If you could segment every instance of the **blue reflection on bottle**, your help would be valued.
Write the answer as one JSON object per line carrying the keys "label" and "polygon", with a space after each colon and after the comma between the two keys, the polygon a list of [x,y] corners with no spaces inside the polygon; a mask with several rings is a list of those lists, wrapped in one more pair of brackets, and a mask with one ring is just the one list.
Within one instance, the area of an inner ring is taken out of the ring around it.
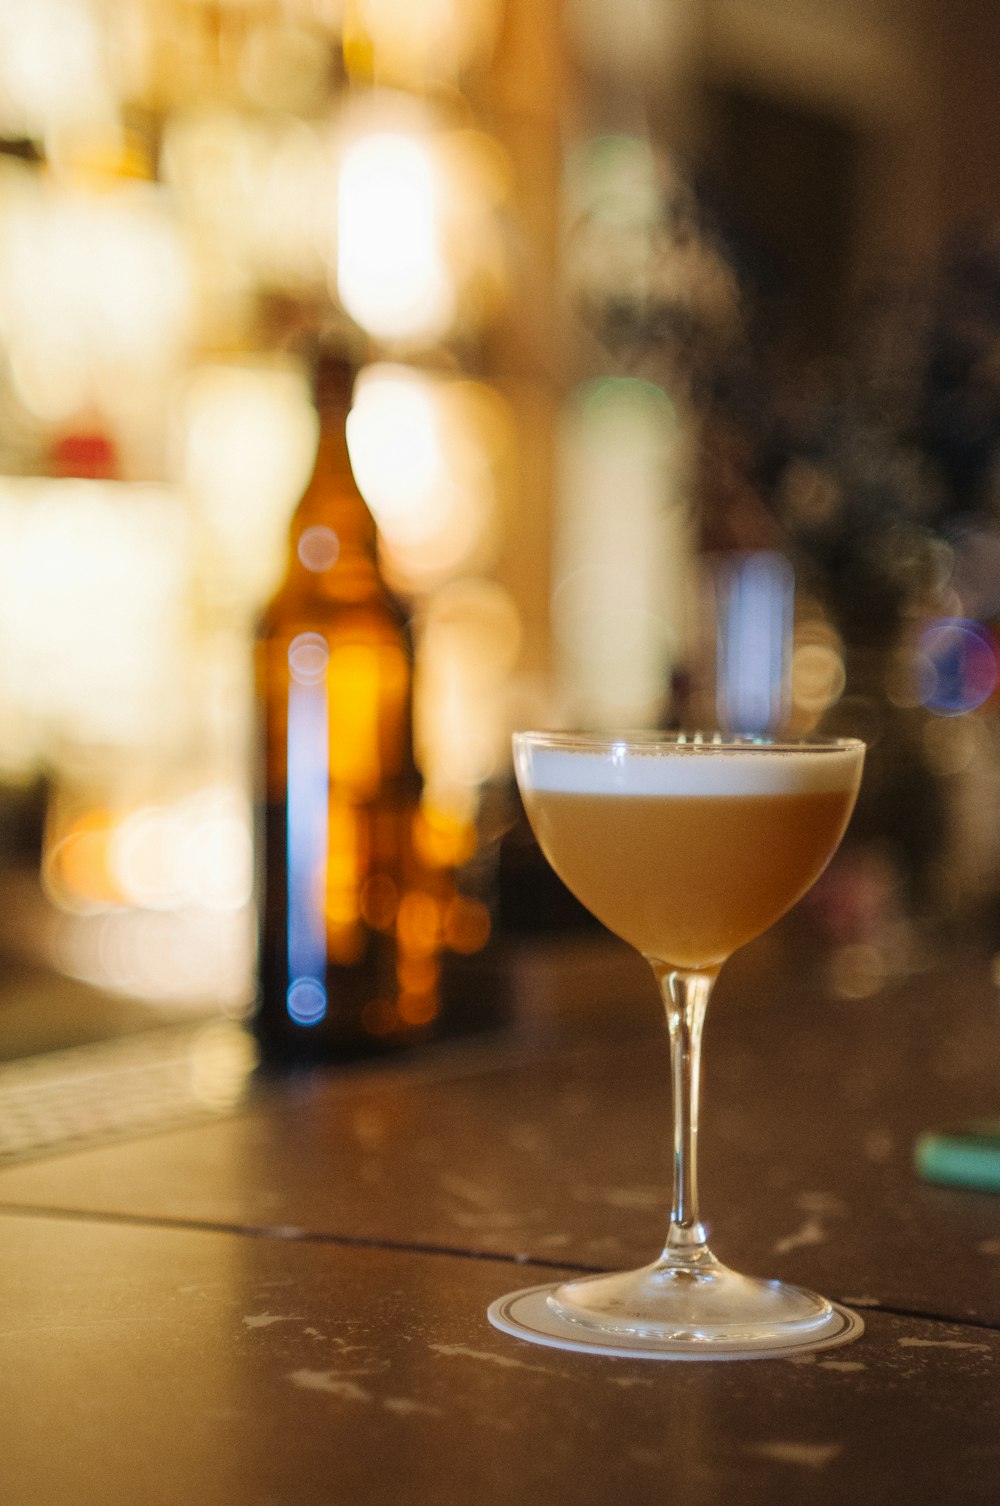
{"label": "blue reflection on bottle", "polygon": [[290,676],[287,734],[287,958],[289,983],[286,999],[287,1014],[298,1025],[308,1027],[322,1022],[328,1008],[325,981],[327,960],[326,931],[323,911],[324,879],[327,857],[327,810],[329,771],[328,711],[326,677],[328,646],[320,634],[302,633],[291,642],[288,653]]}

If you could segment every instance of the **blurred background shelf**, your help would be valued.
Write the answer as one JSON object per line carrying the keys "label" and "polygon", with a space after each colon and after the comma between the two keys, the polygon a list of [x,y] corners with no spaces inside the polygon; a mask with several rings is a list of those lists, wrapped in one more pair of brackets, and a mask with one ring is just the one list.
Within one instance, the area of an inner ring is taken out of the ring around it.
{"label": "blurred background shelf", "polygon": [[946,13],[928,0],[767,0],[622,0],[612,19],[600,3],[253,0],[47,0],[0,16],[0,1029],[2,1059],[190,1023],[246,1020],[255,996],[253,630],[279,575],[288,517],[312,467],[317,425],[303,353],[311,339],[350,327],[364,353],[350,418],[351,463],[378,526],[381,569],[404,601],[416,644],[416,748],[428,810],[450,834],[479,932],[450,958],[452,999],[493,979],[492,1023],[536,925],[540,973],[564,967],[560,938],[580,921],[540,876],[510,788],[509,731],[525,723],[712,724],[858,733],[871,743],[865,792],[849,842],[803,922],[844,996],[869,996],[946,943],[993,953],[1000,909],[1000,765],[996,623],[1000,614],[1000,242],[993,193],[1000,161],[990,61],[1000,22],[987,0]]}

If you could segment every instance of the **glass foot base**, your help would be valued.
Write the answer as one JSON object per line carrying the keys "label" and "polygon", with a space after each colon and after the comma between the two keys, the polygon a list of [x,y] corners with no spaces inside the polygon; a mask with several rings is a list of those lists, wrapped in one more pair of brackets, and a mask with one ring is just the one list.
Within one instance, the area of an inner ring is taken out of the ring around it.
{"label": "glass foot base", "polygon": [[488,1310],[489,1322],[505,1333],[550,1347],[624,1357],[698,1360],[781,1357],[835,1347],[859,1337],[865,1328],[857,1314],[799,1287],[741,1276],[715,1263],[709,1271],[667,1270],[655,1265],[638,1271],[526,1288],[496,1300]]}

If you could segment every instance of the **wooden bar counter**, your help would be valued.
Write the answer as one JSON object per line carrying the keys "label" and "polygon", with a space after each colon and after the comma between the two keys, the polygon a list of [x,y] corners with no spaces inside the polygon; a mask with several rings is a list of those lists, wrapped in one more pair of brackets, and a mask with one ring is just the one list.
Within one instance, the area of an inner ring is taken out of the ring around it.
{"label": "wooden bar counter", "polygon": [[[260,1079],[236,1108],[77,1145],[67,1141],[0,1169],[0,1500],[7,1506],[371,1506],[434,1503],[632,1503],[961,1506],[1000,1498],[1000,1197],[927,1186],[912,1171],[913,1139],[926,1127],[1000,1111],[1000,1016],[988,961],[919,971],[865,999],[841,999],[752,948],[723,975],[706,1027],[702,1191],[716,1253],[739,1270],[806,1284],[863,1311],[867,1332],[853,1345],[795,1359],[694,1363],[616,1359],[549,1350],[501,1335],[485,1319],[492,1298],[564,1273],[644,1263],[660,1249],[669,1199],[669,1099],[666,1038],[653,985],[620,951],[552,954],[521,967],[510,1028],[371,1068]],[[537,988],[539,970],[562,980],[562,992]]]}

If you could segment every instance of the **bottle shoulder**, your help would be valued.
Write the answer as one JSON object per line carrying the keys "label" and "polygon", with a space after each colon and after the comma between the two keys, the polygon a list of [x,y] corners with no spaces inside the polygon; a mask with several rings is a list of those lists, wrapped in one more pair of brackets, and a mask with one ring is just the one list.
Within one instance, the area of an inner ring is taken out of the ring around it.
{"label": "bottle shoulder", "polygon": [[302,633],[317,634],[326,640],[331,648],[339,644],[367,644],[396,648],[409,660],[412,656],[410,636],[404,623],[380,606],[363,602],[351,604],[343,603],[324,603],[319,610],[305,606],[275,613],[266,612],[258,624],[257,639],[258,645],[265,648],[270,643],[288,643]]}
{"label": "bottle shoulder", "polygon": [[323,622],[332,626],[341,623],[380,625],[387,631],[408,635],[408,614],[399,599],[384,586],[373,568],[352,572],[340,571],[336,568],[322,575],[308,575],[303,571],[291,570],[263,610],[258,620],[258,636],[283,630],[291,623]]}

